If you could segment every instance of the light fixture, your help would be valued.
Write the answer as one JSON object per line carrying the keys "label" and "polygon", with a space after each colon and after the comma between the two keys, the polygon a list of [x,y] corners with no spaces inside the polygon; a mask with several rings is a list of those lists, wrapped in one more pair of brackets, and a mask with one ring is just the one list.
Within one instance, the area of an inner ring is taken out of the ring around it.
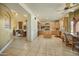
{"label": "light fixture", "polygon": [[27,15],[24,15],[24,17],[27,17]]}
{"label": "light fixture", "polygon": [[19,15],[18,14],[15,10],[11,9],[13,15],[15,16]]}

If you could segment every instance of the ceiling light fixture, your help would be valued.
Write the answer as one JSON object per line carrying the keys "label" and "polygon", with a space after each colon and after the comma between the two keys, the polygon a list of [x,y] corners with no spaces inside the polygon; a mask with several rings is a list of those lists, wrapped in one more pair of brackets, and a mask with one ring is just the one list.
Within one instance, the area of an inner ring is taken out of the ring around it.
{"label": "ceiling light fixture", "polygon": [[17,16],[18,14],[15,10],[11,10],[13,14],[13,15]]}

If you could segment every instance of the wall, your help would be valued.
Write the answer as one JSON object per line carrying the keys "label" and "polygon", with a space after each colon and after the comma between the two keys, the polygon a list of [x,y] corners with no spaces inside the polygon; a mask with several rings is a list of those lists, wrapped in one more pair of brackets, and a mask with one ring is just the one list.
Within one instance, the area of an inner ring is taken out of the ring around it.
{"label": "wall", "polygon": [[[68,30],[68,17],[64,17],[63,23],[64,29],[67,33]],[[69,24],[70,26],[71,21]]]}
{"label": "wall", "polygon": [[73,20],[74,14],[75,13],[71,12],[69,13],[68,22],[68,32],[71,32],[71,21]]}
{"label": "wall", "polygon": [[74,19],[75,17],[74,24],[75,22],[74,28],[74,32],[79,32],[79,9],[75,11],[74,14]]}
{"label": "wall", "polygon": [[20,3],[19,5],[23,7],[28,13],[27,24],[27,39],[30,41],[34,40],[37,36],[38,28],[37,29],[38,24],[37,26],[37,21],[38,19],[35,20],[34,17],[35,17],[33,12],[30,10],[26,4]]}
{"label": "wall", "polygon": [[63,30],[67,32],[71,32],[71,22],[73,19],[74,14],[75,13],[71,12],[67,14],[63,17],[62,18],[60,21],[60,30]]}
{"label": "wall", "polygon": [[64,22],[63,23],[63,18],[59,20],[60,28],[61,32],[63,30],[63,26]]}
{"label": "wall", "polygon": [[24,15],[18,14],[17,16],[13,16],[11,22],[11,27],[12,29],[15,28],[17,29],[18,27],[18,22],[20,21],[24,23],[25,23],[25,22],[27,19],[27,17],[22,16]]}
{"label": "wall", "polygon": [[11,39],[11,33],[10,29],[8,29],[4,28],[5,22],[4,24],[5,20],[5,19],[0,18],[0,51]]}
{"label": "wall", "polygon": [[79,20],[76,24],[76,32],[79,32]]}

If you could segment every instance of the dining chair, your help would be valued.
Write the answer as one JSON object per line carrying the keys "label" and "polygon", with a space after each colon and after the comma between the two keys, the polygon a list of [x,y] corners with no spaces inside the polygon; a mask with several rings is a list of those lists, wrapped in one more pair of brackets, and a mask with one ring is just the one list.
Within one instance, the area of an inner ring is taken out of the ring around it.
{"label": "dining chair", "polygon": [[77,37],[75,38],[74,49],[78,51],[79,54],[79,37]]}
{"label": "dining chair", "polygon": [[71,34],[67,33],[65,34],[66,36],[66,46],[68,46],[72,48],[73,48],[74,42],[74,40]]}

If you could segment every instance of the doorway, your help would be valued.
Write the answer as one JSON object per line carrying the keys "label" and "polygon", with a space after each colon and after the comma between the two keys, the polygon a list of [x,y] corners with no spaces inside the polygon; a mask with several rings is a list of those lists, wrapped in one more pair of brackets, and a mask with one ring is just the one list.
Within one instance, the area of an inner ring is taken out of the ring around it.
{"label": "doorway", "polygon": [[17,28],[13,28],[13,36],[22,37],[26,37],[27,35],[27,30],[26,32],[27,27],[27,23],[26,20],[24,21],[18,21],[17,24]]}

